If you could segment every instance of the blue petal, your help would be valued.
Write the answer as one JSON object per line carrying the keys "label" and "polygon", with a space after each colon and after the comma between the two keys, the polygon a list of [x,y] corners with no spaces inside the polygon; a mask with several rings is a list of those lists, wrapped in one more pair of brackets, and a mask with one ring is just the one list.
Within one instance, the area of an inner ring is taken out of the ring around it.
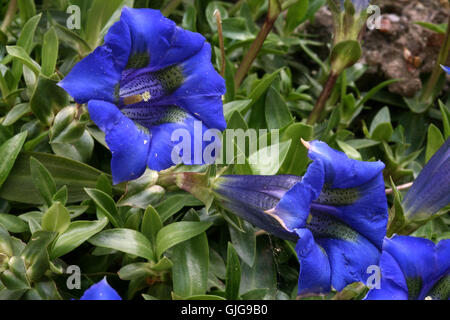
{"label": "blue petal", "polygon": [[365,282],[368,276],[367,272],[367,268],[372,265],[378,265],[378,261],[380,256],[380,250],[366,238],[351,228],[340,220],[331,215],[326,211],[322,212],[316,209],[311,211],[311,215],[307,227],[312,233],[317,242],[323,247],[329,257],[332,273],[331,279],[333,287],[340,291],[346,286],[351,283],[360,281]]}
{"label": "blue petal", "polygon": [[91,99],[103,100],[111,102],[115,102],[115,88],[119,81],[121,76],[120,72],[117,68],[111,49],[105,46],[100,46],[85,58],[75,65],[68,75],[64,79],[57,84],[68,92],[78,103],[85,103]]}
{"label": "blue petal", "polygon": [[449,74],[450,74],[450,67],[445,66],[441,65],[442,69]]}
{"label": "blue petal", "polygon": [[183,84],[169,96],[157,103],[164,104],[174,104],[184,109],[203,122],[207,127],[222,130],[226,129],[226,124],[223,113],[223,105],[221,97],[225,92],[225,81],[216,71],[211,63],[211,48],[209,44],[205,42],[201,50],[196,55],[178,65],[183,69],[184,80]]}
{"label": "blue petal", "polygon": [[177,27],[174,22],[164,17],[159,10],[145,9],[134,9],[125,7],[122,12],[121,19],[127,26],[129,30],[131,43],[121,42],[124,47],[130,46],[131,50],[131,55],[145,53],[149,54],[150,61],[148,66],[155,71],[185,60],[194,55],[201,49],[205,40],[203,36],[198,33],[194,33]]}
{"label": "blue petal", "polygon": [[445,142],[428,162],[422,170],[403,200],[403,204],[405,211],[405,215],[408,220],[423,220],[428,218],[450,203],[450,137]]}
{"label": "blue petal", "polygon": [[323,142],[315,140],[309,143],[310,146],[308,156],[314,161],[319,160],[323,162],[325,170],[325,184],[327,184],[329,188],[354,188],[364,184],[372,180],[382,172],[385,166],[381,161],[374,162],[360,161],[351,159],[344,153],[333,149]]}
{"label": "blue petal", "polygon": [[116,64],[119,70],[123,71],[126,67],[130,58],[131,50],[131,36],[129,28],[127,24],[122,20],[121,20],[113,24],[113,25],[105,36],[104,41],[105,45],[111,49]]}
{"label": "blue petal", "polygon": [[111,167],[114,184],[135,179],[141,175],[145,171],[146,163],[148,157],[151,140],[150,134],[145,132],[137,127],[134,122],[122,114],[116,106],[105,101],[91,100],[88,105],[89,112],[92,119],[106,135],[106,141],[112,153]]}
{"label": "blue petal", "polygon": [[296,233],[300,236],[296,246],[296,250],[300,264],[300,271],[298,283],[298,292],[300,296],[306,296],[326,293],[330,291],[331,283],[331,267],[327,255],[323,249],[315,242],[311,232],[307,229],[297,229]]}
{"label": "blue petal", "polygon": [[122,300],[120,296],[118,294],[108,283],[105,276],[103,280],[93,285],[86,290],[80,300]]}
{"label": "blue petal", "polygon": [[408,300],[408,290],[404,275],[400,267],[394,258],[387,252],[383,251],[381,255],[380,260],[381,279],[379,288],[374,288],[370,289],[365,298],[365,300]]}
{"label": "blue petal", "polygon": [[438,269],[435,251],[436,246],[433,242],[427,239],[412,237],[395,235],[391,239],[386,238],[383,245],[383,250],[389,253],[395,259],[403,273],[408,285],[409,299],[423,299],[434,284],[436,280],[436,276]]}
{"label": "blue petal", "polygon": [[295,229],[304,227],[309,214],[312,201],[318,198],[324,183],[324,169],[323,164],[319,159],[310,164],[305,175],[301,181],[294,186],[282,197],[280,201],[274,209],[266,212],[277,219],[284,228],[289,231],[293,231]]}
{"label": "blue petal", "polygon": [[[176,164],[174,161],[179,159],[172,159],[172,153],[175,152],[175,147],[181,143],[182,148],[177,153],[182,159],[182,163],[190,165],[197,165],[204,164],[203,153],[207,144],[210,144],[203,141],[203,134],[207,129],[204,125],[189,114],[185,113],[185,119],[180,122],[171,122],[163,123],[159,125],[155,125],[150,128],[152,135],[152,141],[148,158],[148,165],[150,169],[160,171],[168,168]],[[177,131],[181,133],[181,137],[176,136]],[[185,143],[184,139],[189,139]]]}

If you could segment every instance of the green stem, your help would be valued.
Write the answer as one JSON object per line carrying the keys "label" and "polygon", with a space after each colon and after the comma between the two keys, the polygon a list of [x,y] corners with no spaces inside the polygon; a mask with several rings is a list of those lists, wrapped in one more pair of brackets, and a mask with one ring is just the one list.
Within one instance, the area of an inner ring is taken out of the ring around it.
{"label": "green stem", "polygon": [[249,50],[242,61],[236,73],[234,78],[235,86],[235,90],[238,90],[243,80],[247,74],[250,68],[257,56],[263,45],[265,40],[272,29],[275,22],[281,12],[281,8],[278,2],[271,0],[269,3],[269,8],[267,13],[266,18],[262,27],[249,49]]}
{"label": "green stem", "polygon": [[420,97],[420,102],[431,102],[430,100],[431,98],[437,82],[438,82],[439,78],[443,71],[440,66],[441,64],[445,64],[448,58],[450,49],[450,17],[449,19],[446,34],[443,46],[441,47],[438,58],[434,67],[431,75]]}
{"label": "green stem", "polygon": [[309,117],[307,122],[312,125],[313,124],[317,122],[320,118],[325,108],[327,102],[330,96],[339,76],[339,75],[331,71],[327,81]]}
{"label": "green stem", "polygon": [[162,14],[167,17],[179,6],[182,1],[183,0],[171,0],[166,7],[162,10]]}
{"label": "green stem", "polygon": [[9,4],[8,8],[2,23],[0,29],[3,33],[6,33],[8,27],[12,21],[16,11],[17,7],[17,0],[11,0]]}

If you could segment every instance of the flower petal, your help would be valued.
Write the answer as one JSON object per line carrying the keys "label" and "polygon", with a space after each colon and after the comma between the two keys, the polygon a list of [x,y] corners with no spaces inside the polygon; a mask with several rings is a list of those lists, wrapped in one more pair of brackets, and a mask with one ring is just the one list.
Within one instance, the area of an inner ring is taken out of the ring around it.
{"label": "flower petal", "polygon": [[364,184],[372,180],[382,172],[385,166],[381,161],[373,162],[355,160],[351,159],[344,153],[333,149],[325,143],[321,141],[316,140],[309,143],[310,146],[308,154],[309,158],[315,161],[319,160],[323,162],[325,173],[325,184],[327,184],[329,188],[354,188]]}
{"label": "flower petal", "polygon": [[311,211],[311,217],[308,222],[307,228],[312,232],[317,243],[323,247],[327,254],[330,260],[332,285],[339,291],[349,284],[355,282],[361,281],[365,283],[368,276],[367,268],[372,265],[378,265],[380,254],[380,250],[366,238],[355,231],[347,225],[325,211],[323,212],[316,209]]}
{"label": "flower petal", "polygon": [[383,245],[383,251],[387,252],[395,259],[403,273],[408,287],[408,293],[409,299],[423,299],[434,284],[438,270],[435,248],[435,244],[428,239],[404,236],[399,236],[395,235],[391,238],[386,238]]}
{"label": "flower petal", "polygon": [[106,279],[106,277],[104,277],[101,281],[93,285],[86,290],[80,300],[122,300],[118,293],[109,285]]}
{"label": "flower petal", "polygon": [[[191,165],[195,164],[197,165],[204,164],[203,153],[207,144],[203,139],[203,135],[207,128],[199,121],[184,111],[184,119],[178,119],[149,127],[152,134],[152,141],[148,158],[148,165],[150,169],[160,171],[168,168],[176,164],[181,163]],[[175,159],[178,155],[181,159]],[[180,160],[180,162],[175,161]]]}
{"label": "flower petal", "polygon": [[319,159],[309,166],[305,175],[302,180],[291,188],[281,199],[275,208],[266,212],[276,218],[285,229],[292,232],[295,229],[304,227],[309,214],[312,201],[318,198],[324,183],[324,171],[323,164]]}
{"label": "flower petal", "polygon": [[106,141],[112,153],[111,167],[114,184],[134,179],[140,176],[145,171],[151,140],[150,134],[137,127],[134,122],[121,113],[118,108],[114,105],[105,101],[91,100],[88,105],[89,112],[92,119],[106,135]]}
{"label": "flower petal", "polygon": [[121,75],[115,64],[111,49],[105,46],[100,46],[85,58],[75,65],[69,73],[58,85],[68,92],[78,103],[85,103],[92,99],[103,100],[111,102],[115,102],[115,88],[120,79]]}
{"label": "flower petal", "polygon": [[441,65],[442,69],[446,72],[448,73],[446,74],[450,74],[450,67],[445,66]]}
{"label": "flower petal", "polygon": [[300,272],[298,282],[298,292],[300,296],[306,296],[326,293],[330,291],[331,283],[331,270],[328,258],[325,252],[314,240],[312,233],[307,229],[297,229],[296,232],[299,237],[296,247],[296,250],[300,264]]}
{"label": "flower petal", "polygon": [[[205,40],[203,36],[198,33],[194,33],[177,27],[174,22],[164,17],[159,10],[147,9],[134,9],[125,7],[122,12],[121,19],[129,28],[131,43],[131,57],[136,54],[140,54],[145,53],[149,54],[149,63],[148,67],[155,71],[185,60],[194,55],[201,49]],[[129,45],[125,42],[123,46]]]}
{"label": "flower petal", "polygon": [[410,189],[405,196],[403,200],[403,205],[405,209],[405,216],[410,220],[422,220],[426,219],[450,203],[450,137],[445,142],[432,157],[424,167]]}
{"label": "flower petal", "polygon": [[197,54],[179,65],[182,69],[184,77],[183,84],[169,96],[163,99],[158,103],[174,104],[184,109],[203,122],[208,128],[216,128],[222,131],[226,128],[226,124],[223,113],[223,105],[221,97],[225,92],[225,81],[215,70],[211,62],[211,48],[209,44],[205,42],[202,48]]}
{"label": "flower petal", "polygon": [[380,260],[381,279],[379,288],[371,288],[364,299],[366,300],[408,300],[408,290],[406,282],[404,276],[400,267],[394,258],[387,252],[383,251],[381,255]]}

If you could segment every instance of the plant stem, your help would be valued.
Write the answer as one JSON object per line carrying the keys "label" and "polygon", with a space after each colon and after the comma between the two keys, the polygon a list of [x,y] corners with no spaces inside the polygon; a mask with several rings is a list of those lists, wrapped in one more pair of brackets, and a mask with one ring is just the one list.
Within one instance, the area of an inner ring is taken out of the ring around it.
{"label": "plant stem", "polygon": [[326,104],[327,101],[330,96],[339,76],[339,75],[331,71],[329,76],[317,101],[309,117],[307,122],[312,125],[318,121],[321,115],[325,108]]}
{"label": "plant stem", "polygon": [[219,43],[221,55],[221,71],[220,73],[222,77],[224,77],[225,71],[225,55],[224,42],[222,28],[222,23],[220,11],[216,9],[214,13],[216,18],[217,27],[218,33]]}
{"label": "plant stem", "polygon": [[162,14],[166,17],[167,17],[179,6],[182,1],[183,0],[171,0],[167,5],[162,11]]}
{"label": "plant stem", "polygon": [[17,8],[17,0],[11,0],[9,4],[8,8],[2,23],[0,29],[3,33],[6,33],[8,27],[13,19],[14,16]]}
{"label": "plant stem", "polygon": [[272,29],[275,22],[281,12],[280,6],[274,1],[269,1],[269,6],[265,21],[263,25],[255,39],[251,45],[247,53],[241,63],[235,75],[234,82],[235,80],[235,90],[238,90],[243,80],[249,71],[251,66],[256,58],[263,45],[265,40]]}
{"label": "plant stem", "polygon": [[[413,182],[410,182],[402,185],[396,186],[397,190],[402,190],[410,188],[413,184]],[[386,194],[391,194],[393,193],[393,189],[391,188],[387,189],[385,191]]]}
{"label": "plant stem", "polygon": [[437,82],[438,82],[439,78],[443,71],[440,66],[441,64],[445,64],[448,58],[450,49],[450,17],[449,19],[447,29],[444,42],[440,50],[438,58],[434,67],[431,75],[420,97],[420,101],[424,102],[428,102],[432,96],[434,90]]}

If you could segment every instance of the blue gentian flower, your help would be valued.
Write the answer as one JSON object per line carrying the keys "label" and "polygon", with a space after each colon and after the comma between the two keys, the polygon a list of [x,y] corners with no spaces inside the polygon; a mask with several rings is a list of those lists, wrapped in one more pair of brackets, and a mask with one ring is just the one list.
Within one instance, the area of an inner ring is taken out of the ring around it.
{"label": "blue gentian flower", "polygon": [[450,297],[450,240],[442,240],[436,245],[431,241],[427,239],[408,236],[401,236],[395,235],[391,238],[385,238],[383,245],[383,249],[380,260],[381,278],[379,289],[374,288],[369,291],[365,299],[370,300],[422,300],[426,299],[441,300],[448,300]]}
{"label": "blue gentian flower", "polygon": [[122,300],[118,293],[109,285],[106,279],[106,277],[104,277],[101,281],[93,285],[86,290],[80,300]]}
{"label": "blue gentian flower", "polygon": [[[226,126],[221,97],[225,92],[224,80],[215,70],[211,62],[211,48],[202,35],[179,28],[174,22],[164,17],[159,11],[150,9],[133,9],[125,7],[122,12],[120,20],[112,26],[104,39],[104,43],[76,65],[72,70],[59,84],[63,88],[79,103],[88,103],[88,108],[91,118],[106,135],[106,141],[112,153],[111,168],[115,184],[137,178],[144,172],[146,165],[153,170],[163,170],[173,165],[171,153],[178,141],[172,142],[171,136],[175,129],[187,129],[192,137],[197,136],[201,139],[204,131],[209,128],[224,130]],[[187,164],[202,164],[202,159],[191,157]]]}
{"label": "blue gentian flower", "polygon": [[344,153],[336,151],[320,140],[306,143],[309,150],[308,155],[313,161],[309,166],[305,175],[301,177],[288,175],[282,176],[221,176],[214,181],[212,188],[217,200],[227,209],[265,230],[285,239],[297,241],[296,249],[300,263],[299,294],[305,296],[330,292],[331,286],[340,291],[350,283],[368,280],[367,267],[371,265],[377,265],[386,231],[388,215],[384,183],[382,172],[385,165],[381,162],[366,162],[349,159]]}
{"label": "blue gentian flower", "polygon": [[450,138],[448,138],[435,154],[431,158],[422,170],[410,189],[406,194],[402,203],[403,205],[405,218],[409,221],[418,221],[427,219],[444,207],[450,204]]}
{"label": "blue gentian flower", "polygon": [[450,74],[450,67],[445,66],[441,65],[442,69],[448,74]]}

